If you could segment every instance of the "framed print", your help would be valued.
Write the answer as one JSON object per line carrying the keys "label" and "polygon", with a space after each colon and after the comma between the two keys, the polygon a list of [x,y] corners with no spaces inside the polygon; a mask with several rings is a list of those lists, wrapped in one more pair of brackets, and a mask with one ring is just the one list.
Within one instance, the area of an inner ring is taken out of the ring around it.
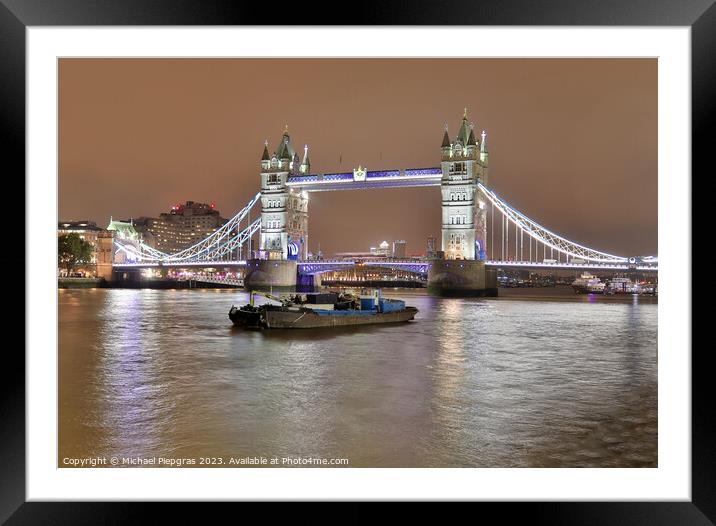
{"label": "framed print", "polygon": [[292,26],[266,25],[260,12],[199,3],[183,10],[171,4],[2,1],[3,136],[26,179],[26,354],[7,383],[2,451],[3,519],[15,525],[57,516],[69,522],[105,520],[120,509],[131,522],[133,506],[85,501],[383,500],[524,501],[539,522],[710,524],[716,513],[706,356],[691,351],[691,172],[704,162],[713,117],[715,8],[709,2],[602,5],[575,4],[427,5],[406,17],[398,3],[383,4],[379,16],[360,11],[350,27],[328,20],[318,27],[306,8]]}

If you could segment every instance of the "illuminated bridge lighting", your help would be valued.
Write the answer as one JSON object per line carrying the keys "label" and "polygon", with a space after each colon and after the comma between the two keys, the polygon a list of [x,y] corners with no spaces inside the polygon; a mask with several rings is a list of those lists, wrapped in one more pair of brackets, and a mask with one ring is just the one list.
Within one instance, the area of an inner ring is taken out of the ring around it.
{"label": "illuminated bridge lighting", "polygon": [[132,269],[155,268],[161,267],[176,268],[210,268],[214,267],[218,268],[231,267],[244,267],[248,264],[246,260],[230,261],[223,260],[221,261],[194,261],[174,262],[170,261],[161,263],[155,262],[134,262],[113,264],[116,269]]}
{"label": "illuminated bridge lighting", "polygon": [[619,271],[634,270],[655,272],[659,270],[657,265],[634,265],[614,263],[598,263],[586,262],[582,263],[550,262],[510,261],[488,260],[485,263],[487,267],[502,268],[500,267],[521,268],[560,269],[589,270],[610,270]]}
{"label": "illuminated bridge lighting", "polygon": [[413,187],[430,186],[439,186],[442,176],[442,168],[426,168],[401,170],[367,171],[364,179],[359,179],[351,172],[328,174],[290,176],[287,182],[288,188],[300,188],[308,192],[333,191],[379,188]]}
{"label": "illuminated bridge lighting", "polygon": [[[532,220],[498,196],[492,189],[478,181],[474,187],[490,203],[492,210],[491,226],[494,230],[496,212],[502,216],[502,257],[495,257],[494,231],[487,244],[492,246],[491,258],[485,260],[485,265],[490,268],[509,267],[552,269],[631,270],[658,272],[658,256],[629,257],[614,255],[587,247],[561,236]],[[115,239],[115,258],[123,256],[125,260],[114,263],[118,269],[169,267],[210,267],[245,266],[247,261],[234,259],[239,248],[245,246],[261,227],[261,218],[249,223],[250,211],[260,201],[261,193],[257,193],[241,210],[224,225],[213,233],[190,247],[174,254],[166,254],[135,240]],[[437,186],[441,184],[442,168],[429,168],[377,171],[367,171],[360,168],[352,173],[291,175],[286,186],[298,188],[306,192],[409,186]],[[419,274],[427,273],[431,261],[426,259],[402,259],[377,259],[297,261],[300,274],[316,274],[349,268],[358,265],[398,269]],[[523,237],[527,238],[529,250],[525,250]],[[541,243],[542,259],[538,247]],[[484,256],[487,250],[479,250]],[[565,256],[566,261],[561,260],[560,255]],[[534,256],[532,250],[533,243],[535,247]]]}
{"label": "illuminated bridge lighting", "polygon": [[261,194],[257,193],[246,206],[242,209],[224,225],[208,236],[195,244],[179,252],[172,254],[167,254],[157,250],[141,242],[137,243],[126,240],[118,239],[114,242],[118,252],[123,252],[129,262],[165,264],[172,263],[185,263],[195,261],[204,261],[219,260],[224,256],[232,254],[237,248],[245,243],[252,235],[258,231],[261,225],[261,218],[257,219],[237,234],[243,220],[248,217],[251,209],[259,200]]}
{"label": "illuminated bridge lighting", "polygon": [[512,223],[521,231],[545,246],[567,256],[598,263],[628,263],[630,258],[613,255],[586,247],[566,239],[552,232],[524,215],[499,198],[495,192],[481,183],[477,183],[477,187],[487,198],[495,208],[501,212],[508,222]]}

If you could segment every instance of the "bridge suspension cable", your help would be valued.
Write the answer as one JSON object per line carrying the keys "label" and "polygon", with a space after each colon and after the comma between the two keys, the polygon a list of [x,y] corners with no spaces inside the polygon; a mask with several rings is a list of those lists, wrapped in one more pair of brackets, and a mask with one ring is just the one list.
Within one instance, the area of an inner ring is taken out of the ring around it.
{"label": "bridge suspension cable", "polygon": [[[153,248],[142,242],[137,245],[119,240],[114,240],[117,248],[116,253],[122,251],[134,260],[148,262],[185,262],[205,260],[213,261],[229,254],[248,241],[261,227],[261,218],[250,223],[250,209],[260,200],[260,191],[233,217],[213,233],[191,246],[173,254],[168,254]],[[240,231],[241,223],[247,216],[249,220],[249,225]]]}
{"label": "bridge suspension cable", "polygon": [[611,254],[586,247],[562,237],[529,218],[511,206],[503,200],[492,190],[481,183],[477,183],[478,188],[493,206],[493,230],[494,228],[494,208],[496,207],[503,217],[502,229],[503,237],[502,249],[503,261],[510,251],[509,242],[509,223],[512,222],[515,226],[515,260],[518,255],[518,245],[517,232],[518,228],[530,237],[530,261],[532,258],[532,248],[531,239],[543,244],[543,259],[546,259],[546,248],[550,248],[551,257],[554,257],[554,251],[566,255],[568,261],[569,257],[583,259],[587,261],[603,263],[628,263],[628,258]]}

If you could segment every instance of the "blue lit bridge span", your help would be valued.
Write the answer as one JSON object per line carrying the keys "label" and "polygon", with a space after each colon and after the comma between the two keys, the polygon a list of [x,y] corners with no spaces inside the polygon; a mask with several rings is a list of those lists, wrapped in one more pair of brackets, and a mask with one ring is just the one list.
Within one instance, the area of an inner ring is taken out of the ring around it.
{"label": "blue lit bridge span", "polygon": [[[343,270],[358,266],[392,269],[419,274],[427,274],[430,265],[440,264],[443,260],[409,259],[394,260],[390,259],[363,259],[361,260],[335,260],[301,261],[298,266],[300,274],[308,275]],[[538,270],[579,270],[625,271],[636,270],[642,272],[657,272],[659,267],[655,264],[643,263],[639,264],[623,263],[595,263],[587,262],[581,263],[563,262],[545,262],[484,260],[487,268]]]}
{"label": "blue lit bridge span", "polygon": [[[532,269],[640,271],[658,272],[658,260],[657,256],[631,257],[614,255],[588,247],[570,240],[539,224],[509,204],[492,189],[477,181],[476,187],[487,209],[488,248],[484,262],[487,267]],[[251,211],[261,199],[261,193],[257,193],[240,211],[218,230],[192,246],[172,254],[161,252],[140,241],[116,238],[114,242],[114,267],[118,270],[154,268],[245,268],[255,253],[254,248],[259,246],[253,238],[261,233],[262,223],[258,212],[251,221]],[[386,188],[440,186],[443,175],[441,167],[416,169],[377,171],[357,171],[336,174],[294,175],[288,178],[287,187],[303,192],[313,192]],[[314,275],[359,265],[398,269],[421,274],[427,273],[429,265],[438,263],[442,260],[419,259],[389,260],[377,258],[350,260],[298,260],[299,274]]]}

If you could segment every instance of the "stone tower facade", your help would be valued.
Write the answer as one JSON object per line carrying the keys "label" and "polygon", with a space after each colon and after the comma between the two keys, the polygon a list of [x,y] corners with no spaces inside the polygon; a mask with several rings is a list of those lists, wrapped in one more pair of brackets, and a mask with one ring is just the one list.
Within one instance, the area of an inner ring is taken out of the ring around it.
{"label": "stone tower facade", "polygon": [[261,204],[262,208],[260,246],[261,258],[277,260],[301,259],[306,257],[308,250],[308,194],[290,189],[288,183],[292,175],[309,173],[310,169],[307,147],[305,147],[303,162],[293,148],[288,130],[285,130],[276,151],[269,155],[268,142],[265,143],[261,164]]}
{"label": "stone tower facade", "polygon": [[98,234],[96,245],[96,263],[97,277],[105,279],[107,281],[113,281],[114,239],[114,233],[111,231],[103,231]]}
{"label": "stone tower facade", "polygon": [[478,196],[477,182],[487,184],[488,168],[488,155],[486,147],[486,135],[483,130],[480,141],[476,139],[473,125],[468,121],[466,109],[455,141],[450,140],[446,126],[441,147],[441,156],[442,178],[441,182],[442,204],[442,249],[447,259],[485,260],[487,233],[485,201]]}

